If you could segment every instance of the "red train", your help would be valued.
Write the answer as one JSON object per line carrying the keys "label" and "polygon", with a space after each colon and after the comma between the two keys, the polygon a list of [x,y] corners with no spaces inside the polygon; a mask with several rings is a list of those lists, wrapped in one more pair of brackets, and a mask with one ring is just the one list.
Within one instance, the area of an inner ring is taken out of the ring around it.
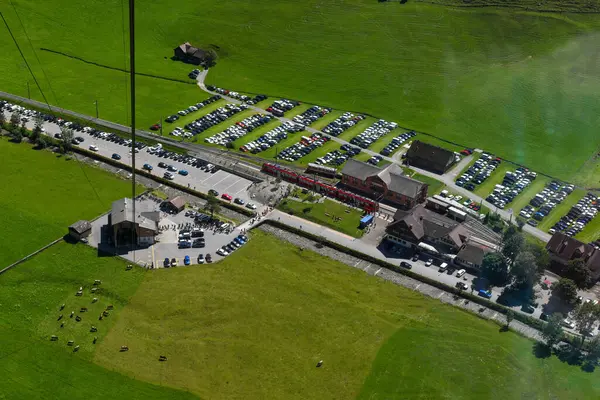
{"label": "red train", "polygon": [[371,213],[379,210],[379,205],[377,202],[327,184],[310,177],[302,175],[279,165],[268,163],[264,163],[262,167],[262,171],[271,175],[279,177],[284,180],[317,192],[323,195],[334,198],[340,201],[363,208],[366,212]]}

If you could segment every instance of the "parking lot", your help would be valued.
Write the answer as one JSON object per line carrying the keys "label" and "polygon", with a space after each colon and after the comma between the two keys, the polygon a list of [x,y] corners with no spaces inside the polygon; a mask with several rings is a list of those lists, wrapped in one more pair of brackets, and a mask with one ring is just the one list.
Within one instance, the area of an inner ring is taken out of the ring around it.
{"label": "parking lot", "polygon": [[[163,177],[169,172],[168,178],[181,185],[189,187],[200,192],[206,193],[211,189],[216,191],[219,195],[227,194],[234,199],[239,198],[247,204],[251,200],[247,190],[252,181],[222,170],[200,159],[164,150],[159,147],[147,147],[144,143],[138,142],[136,154],[136,169],[143,169],[152,174]],[[84,127],[71,125],[75,128],[74,133],[74,145],[94,152],[105,157],[114,159],[120,162],[131,165],[131,141],[112,134]],[[43,123],[44,133],[55,138],[62,133],[60,124],[71,124],[66,121],[55,122],[47,121]],[[26,125],[29,129],[33,129],[33,122],[30,118]]]}

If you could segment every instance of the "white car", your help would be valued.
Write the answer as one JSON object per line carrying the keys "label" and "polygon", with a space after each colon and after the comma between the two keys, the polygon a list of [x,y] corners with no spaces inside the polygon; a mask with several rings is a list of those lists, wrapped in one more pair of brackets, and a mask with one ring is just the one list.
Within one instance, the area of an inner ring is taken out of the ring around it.
{"label": "white car", "polygon": [[573,329],[575,328],[575,326],[574,322],[568,319],[564,319],[562,322],[563,325],[568,328]]}
{"label": "white car", "polygon": [[457,270],[456,277],[462,277],[464,274],[465,276],[466,270],[464,269],[460,269],[458,272]]}
{"label": "white car", "polygon": [[258,207],[253,203],[247,203],[246,206],[249,209],[254,210]]}
{"label": "white car", "polygon": [[217,250],[217,254],[218,254],[224,257],[228,255],[230,253],[222,248],[220,248]]}
{"label": "white car", "polygon": [[98,147],[95,145],[90,145],[89,148],[89,150],[97,152],[98,151],[99,151]]}
{"label": "white car", "polygon": [[428,259],[425,264],[425,266],[429,267],[430,266],[432,265],[433,261],[432,259]]}

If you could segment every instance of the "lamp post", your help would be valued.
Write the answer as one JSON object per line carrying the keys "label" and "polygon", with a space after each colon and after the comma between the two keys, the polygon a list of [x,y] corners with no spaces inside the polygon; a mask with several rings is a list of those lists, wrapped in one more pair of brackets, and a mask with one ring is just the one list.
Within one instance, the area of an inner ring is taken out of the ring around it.
{"label": "lamp post", "polygon": [[94,101],[95,105],[96,115],[96,119],[100,118],[99,117],[98,107],[98,103],[97,99]]}

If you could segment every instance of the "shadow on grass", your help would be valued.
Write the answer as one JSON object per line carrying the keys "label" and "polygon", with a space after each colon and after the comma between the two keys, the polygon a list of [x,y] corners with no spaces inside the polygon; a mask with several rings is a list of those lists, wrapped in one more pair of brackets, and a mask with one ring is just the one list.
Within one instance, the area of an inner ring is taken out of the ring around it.
{"label": "shadow on grass", "polygon": [[532,354],[537,358],[543,359],[548,358],[552,355],[552,350],[550,347],[543,343],[538,342],[533,345]]}
{"label": "shadow on grass", "polygon": [[502,332],[507,332],[509,331],[509,327],[506,325],[504,325],[499,328],[499,332],[504,333]]}

